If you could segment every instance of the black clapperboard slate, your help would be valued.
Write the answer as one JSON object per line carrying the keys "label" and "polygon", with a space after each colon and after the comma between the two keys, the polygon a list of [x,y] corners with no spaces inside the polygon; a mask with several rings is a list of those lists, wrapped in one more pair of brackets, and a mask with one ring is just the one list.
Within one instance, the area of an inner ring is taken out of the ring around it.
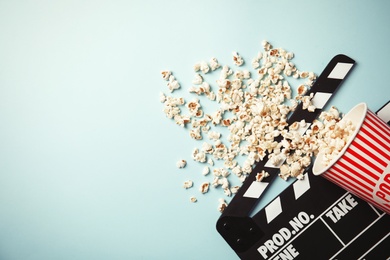
{"label": "black clapperboard slate", "polygon": [[[241,259],[271,259],[275,260],[298,259],[376,259],[390,259],[390,215],[386,214],[334,184],[323,178],[312,174],[310,166],[305,172],[303,180],[296,180],[262,209],[250,217],[252,211],[261,197],[276,177],[280,168],[267,163],[268,153],[265,158],[257,164],[240,189],[218,220],[216,227],[220,234]],[[302,109],[302,103],[289,118],[288,123],[305,119],[309,126],[318,116],[327,102],[335,92],[355,63],[354,60],[344,55],[337,55],[331,60],[307,94],[313,93],[312,101],[317,109],[311,113]],[[381,118],[390,123],[390,104],[389,102],[376,112]],[[256,174],[263,170],[268,171],[271,175],[261,182],[255,181]]]}

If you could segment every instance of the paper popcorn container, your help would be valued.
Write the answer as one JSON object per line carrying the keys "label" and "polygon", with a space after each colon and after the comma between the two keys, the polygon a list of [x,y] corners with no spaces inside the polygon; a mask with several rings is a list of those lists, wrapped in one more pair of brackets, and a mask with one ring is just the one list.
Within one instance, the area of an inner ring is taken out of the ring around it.
{"label": "paper popcorn container", "polygon": [[356,127],[355,131],[349,139],[347,144],[339,154],[326,166],[322,163],[323,153],[319,153],[313,165],[313,174],[322,176],[332,182],[357,196],[390,215],[390,127],[375,114],[367,109],[366,103],[361,103],[354,107],[344,116],[342,120],[351,120]]}

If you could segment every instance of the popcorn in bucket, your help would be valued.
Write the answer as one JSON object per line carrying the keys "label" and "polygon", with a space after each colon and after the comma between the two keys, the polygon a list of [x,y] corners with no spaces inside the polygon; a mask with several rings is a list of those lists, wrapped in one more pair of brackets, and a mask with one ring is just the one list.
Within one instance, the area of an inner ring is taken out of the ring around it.
{"label": "popcorn in bucket", "polygon": [[337,156],[331,160],[329,164],[325,165],[322,160],[326,155],[324,151],[320,151],[314,163],[313,170],[313,175],[321,175],[325,178],[389,214],[390,214],[390,127],[375,114],[367,109],[365,102],[357,105],[353,108],[344,116],[342,120],[350,120],[356,127],[345,146]]}

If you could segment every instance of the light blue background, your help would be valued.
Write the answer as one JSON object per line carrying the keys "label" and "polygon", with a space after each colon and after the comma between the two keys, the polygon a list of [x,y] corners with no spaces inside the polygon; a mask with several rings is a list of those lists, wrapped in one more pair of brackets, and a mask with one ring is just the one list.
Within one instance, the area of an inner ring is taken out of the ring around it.
{"label": "light blue background", "polygon": [[[188,132],[164,117],[159,99],[159,91],[169,92],[159,74],[162,69],[171,69],[184,87],[177,94],[189,97],[186,91],[193,77],[192,66],[198,61],[216,57],[224,64],[231,64],[231,53],[236,50],[249,62],[261,48],[261,40],[268,39],[275,47],[283,47],[295,53],[294,61],[299,68],[320,73],[334,54],[343,53],[355,59],[357,65],[331,103],[346,112],[357,103],[365,101],[374,112],[390,98],[389,79],[390,1],[226,1],[188,0],[174,1],[120,0],[100,1],[44,1],[0,0],[0,260],[59,259],[237,259],[235,254],[214,229],[219,214],[217,207],[221,191],[213,189],[204,196],[198,195],[197,188],[185,191],[181,186],[185,179],[203,180],[199,174],[201,167],[190,160],[192,148],[200,144],[188,138]],[[282,190],[287,184],[278,181],[262,204]],[[176,168],[175,162],[184,157],[190,162],[184,171]],[[189,197],[194,194],[200,199],[197,204],[188,203]]]}

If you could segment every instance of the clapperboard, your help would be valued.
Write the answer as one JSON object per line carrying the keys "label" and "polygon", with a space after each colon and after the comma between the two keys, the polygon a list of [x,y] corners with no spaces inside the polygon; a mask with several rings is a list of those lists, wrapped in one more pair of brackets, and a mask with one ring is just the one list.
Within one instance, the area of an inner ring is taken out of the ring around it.
{"label": "clapperboard", "polygon": [[[382,212],[360,199],[322,177],[314,176],[310,167],[306,169],[303,180],[296,180],[262,209],[253,215],[252,210],[278,174],[280,165],[274,166],[267,162],[268,155],[257,164],[240,189],[217,221],[217,230],[220,234],[241,259],[267,259],[272,260],[299,259],[390,259],[390,215]],[[308,123],[307,129],[317,116],[355,64],[354,60],[344,55],[337,55],[328,64],[308,93],[313,95],[312,102],[317,108],[313,113],[303,110],[301,104],[289,118],[288,123],[299,121],[303,119]],[[386,103],[377,113],[385,122],[390,122],[390,104]],[[263,170],[268,171],[271,175],[261,182],[256,182],[255,175]]]}

